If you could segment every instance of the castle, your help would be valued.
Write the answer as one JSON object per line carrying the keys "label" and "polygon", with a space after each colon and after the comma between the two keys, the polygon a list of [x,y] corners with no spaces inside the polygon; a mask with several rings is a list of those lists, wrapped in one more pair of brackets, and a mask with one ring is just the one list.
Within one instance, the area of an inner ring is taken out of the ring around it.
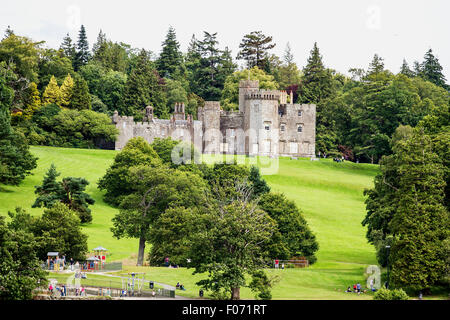
{"label": "castle", "polygon": [[145,116],[143,122],[135,122],[133,117],[119,116],[116,111],[111,119],[120,132],[115,145],[116,150],[122,149],[130,138],[141,136],[150,143],[157,137],[163,138],[170,137],[174,139],[191,142],[197,150],[207,154],[239,154],[251,156],[263,155],[261,156],[315,157],[315,138],[316,106],[312,104],[294,104],[291,91],[289,103],[287,91],[271,90],[260,90],[258,81],[244,80],[239,83],[239,111],[225,111],[221,109],[219,101],[206,101],[203,107],[198,108],[198,120],[194,120],[191,114],[186,117],[184,104],[176,103],[174,112],[169,120],[157,119],[153,114],[153,108],[149,105],[145,111]]}

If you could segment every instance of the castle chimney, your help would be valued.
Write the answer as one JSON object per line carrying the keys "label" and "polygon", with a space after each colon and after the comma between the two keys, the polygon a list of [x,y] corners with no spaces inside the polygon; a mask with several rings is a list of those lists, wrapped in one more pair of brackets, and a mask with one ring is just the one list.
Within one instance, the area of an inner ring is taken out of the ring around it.
{"label": "castle chimney", "polygon": [[293,95],[293,90],[291,90],[290,93],[290,104],[294,104]]}

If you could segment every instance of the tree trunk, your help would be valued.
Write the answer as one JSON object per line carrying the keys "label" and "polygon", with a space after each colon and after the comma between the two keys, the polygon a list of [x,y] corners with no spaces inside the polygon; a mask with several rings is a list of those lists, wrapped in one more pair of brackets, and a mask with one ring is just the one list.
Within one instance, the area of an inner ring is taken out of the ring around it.
{"label": "tree trunk", "polygon": [[141,236],[139,240],[139,248],[138,255],[137,266],[142,266],[143,264],[144,259],[145,243],[145,237]]}
{"label": "tree trunk", "polygon": [[231,300],[240,300],[240,288],[238,287],[236,288],[231,288],[232,294]]}

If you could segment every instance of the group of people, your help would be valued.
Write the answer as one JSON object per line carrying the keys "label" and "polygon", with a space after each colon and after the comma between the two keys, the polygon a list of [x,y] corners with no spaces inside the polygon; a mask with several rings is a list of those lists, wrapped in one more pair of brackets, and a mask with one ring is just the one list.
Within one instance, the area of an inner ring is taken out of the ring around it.
{"label": "group of people", "polygon": [[[48,289],[50,293],[51,296],[53,296],[58,292],[61,297],[63,297],[67,296],[67,289],[65,284],[64,284],[60,287],[57,285],[54,287],[52,283],[50,283]],[[76,288],[75,291],[75,296],[86,296],[85,288],[82,285],[80,288]]]}
{"label": "group of people", "polygon": [[341,158],[337,157],[333,158],[334,163],[335,162],[339,162],[337,163],[341,162],[344,162],[345,160],[343,156]]}
{"label": "group of people", "polygon": [[352,285],[354,286],[348,286],[347,290],[344,292],[353,292],[358,294],[365,293],[368,291],[366,290],[362,290],[362,287],[360,283],[358,282],[359,283]]}
{"label": "group of people", "polygon": [[185,291],[186,290],[183,284],[181,284],[178,282],[177,281],[176,288],[177,289],[179,289]]}

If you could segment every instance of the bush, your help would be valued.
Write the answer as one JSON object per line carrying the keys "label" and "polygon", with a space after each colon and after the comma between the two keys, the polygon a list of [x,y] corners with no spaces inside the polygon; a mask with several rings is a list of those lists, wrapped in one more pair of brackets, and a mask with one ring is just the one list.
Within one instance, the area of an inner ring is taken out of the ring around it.
{"label": "bush", "polygon": [[409,297],[403,289],[397,289],[391,290],[384,288],[382,288],[375,292],[373,299],[376,300],[407,300],[410,298]]}

